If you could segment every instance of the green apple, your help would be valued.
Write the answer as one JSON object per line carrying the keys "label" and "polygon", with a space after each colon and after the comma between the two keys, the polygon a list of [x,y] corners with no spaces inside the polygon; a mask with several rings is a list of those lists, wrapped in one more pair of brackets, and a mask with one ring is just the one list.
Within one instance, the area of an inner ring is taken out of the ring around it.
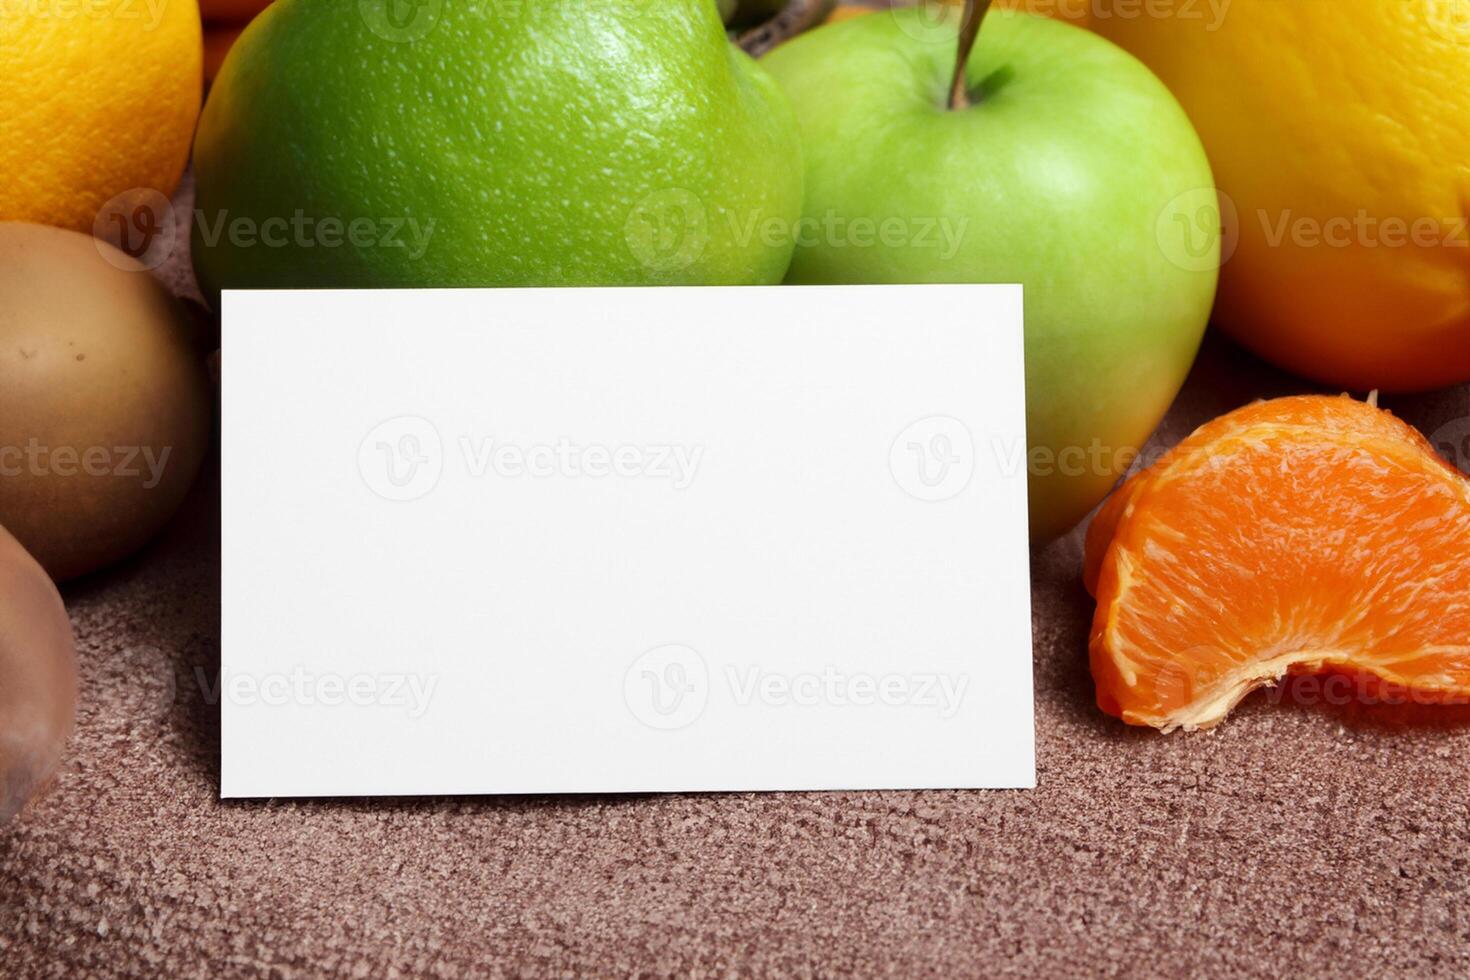
{"label": "green apple", "polygon": [[954,99],[950,97],[956,70],[959,11],[940,16],[928,5],[858,18],[820,28],[779,48],[762,62],[789,95],[799,121],[806,162],[805,211],[788,280],[795,283],[1018,282],[1025,286],[1030,493],[1033,537],[1042,541],[1071,527],[1102,499],[1162,418],[1193,363],[1213,303],[1219,263],[1218,223],[1206,220],[1216,202],[1213,179],[1201,142],[1174,97],[1139,61],[1096,35],[1059,21],[996,9],[986,18]]}
{"label": "green apple", "polygon": [[600,0],[592,2],[413,0],[276,0],[245,31],[221,70],[201,117],[194,154],[198,194],[191,239],[204,288],[776,283],[786,272],[792,245],[740,231],[769,221],[794,222],[800,214],[802,167],[794,117],[780,89],[754,61],[728,42],[713,0]]}

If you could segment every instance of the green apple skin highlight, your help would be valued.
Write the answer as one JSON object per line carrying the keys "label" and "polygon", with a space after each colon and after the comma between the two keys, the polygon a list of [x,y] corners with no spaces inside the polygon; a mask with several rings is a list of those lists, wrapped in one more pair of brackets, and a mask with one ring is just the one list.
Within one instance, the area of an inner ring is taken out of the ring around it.
{"label": "green apple skin highlight", "polygon": [[789,227],[800,215],[802,168],[795,121],[781,90],[755,62],[729,43],[711,0],[621,0],[590,3],[420,3],[406,24],[388,18],[384,2],[277,0],[244,32],[211,91],[196,138],[197,210],[191,229],[197,271],[205,289],[267,287],[370,287],[619,284],[771,284],[783,279],[793,244],[749,232],[772,220]]}
{"label": "green apple skin highlight", "polygon": [[[786,281],[797,283],[1019,282],[1025,286],[1031,523],[1034,540],[1046,540],[1071,528],[1102,499],[1162,418],[1194,361],[1212,305],[1218,277],[1220,236],[1205,234],[1199,252],[1180,252],[1178,229],[1198,223],[1203,201],[1213,201],[1214,180],[1202,146],[1185,113],[1160,81],[1133,57],[1088,31],[1053,20],[1001,10],[988,13],[966,70],[972,106],[954,111],[947,107],[956,58],[957,11],[947,32],[916,8],[862,17],[820,28],[777,49],[762,62],[784,87],[796,112],[806,159],[805,222],[809,228],[833,217],[911,232],[859,243],[829,234],[802,235]],[[946,223],[955,244],[921,234],[928,222]],[[978,451],[1016,454],[976,442]]]}

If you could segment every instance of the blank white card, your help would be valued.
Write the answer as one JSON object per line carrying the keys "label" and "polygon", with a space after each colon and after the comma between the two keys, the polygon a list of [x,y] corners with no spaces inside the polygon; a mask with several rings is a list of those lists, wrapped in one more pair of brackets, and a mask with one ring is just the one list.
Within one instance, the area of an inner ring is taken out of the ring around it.
{"label": "blank white card", "polygon": [[223,797],[1016,787],[1034,786],[1021,288],[960,286],[229,292],[223,298],[223,517],[222,792]]}

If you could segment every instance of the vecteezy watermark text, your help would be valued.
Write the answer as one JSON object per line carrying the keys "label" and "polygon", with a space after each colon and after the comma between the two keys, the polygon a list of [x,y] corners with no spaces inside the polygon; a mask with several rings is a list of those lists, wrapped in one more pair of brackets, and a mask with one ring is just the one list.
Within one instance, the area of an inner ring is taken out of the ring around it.
{"label": "vecteezy watermark text", "polygon": [[50,446],[33,437],[23,445],[0,445],[0,478],[12,478],[24,476],[69,478],[82,476],[100,478],[139,479],[144,489],[153,489],[161,483],[173,447],[131,446]]}
{"label": "vecteezy watermark text", "polygon": [[[1097,21],[1118,20],[1163,20],[1168,19],[1198,23],[1206,32],[1216,32],[1223,26],[1233,0],[1106,0],[1088,0],[1081,7]],[[1034,13],[1044,13],[1048,4],[1057,7],[1059,13],[1066,14],[1070,6],[1066,0],[1023,0],[1022,8]]]}
{"label": "vecteezy watermark text", "polygon": [[0,21],[27,19],[35,21],[111,20],[138,22],[142,24],[144,30],[153,30],[161,24],[168,4],[172,0],[0,0]]}
{"label": "vecteezy watermark text", "polygon": [[195,667],[196,681],[206,702],[212,705],[225,698],[233,705],[245,707],[339,707],[346,706],[400,709],[411,719],[421,718],[428,708],[440,681],[438,675],[363,672],[348,674],[309,671],[299,666],[289,672],[251,673],[225,671],[211,679],[202,667]]}
{"label": "vecteezy watermark text", "polygon": [[1303,214],[1289,208],[1241,210],[1229,195],[1214,188],[1196,188],[1174,197],[1157,216],[1155,230],[1158,245],[1170,262],[1187,271],[1202,272],[1217,269],[1229,263],[1245,238],[1269,249],[1334,250],[1447,250],[1470,251],[1470,217],[1460,214],[1441,217],[1377,215],[1364,208],[1338,215]]}
{"label": "vecteezy watermark text", "polygon": [[632,716],[649,727],[664,731],[684,728],[696,722],[713,699],[738,708],[879,710],[884,709],[930,711],[942,719],[949,720],[960,710],[970,686],[969,675],[922,671],[877,673],[847,670],[831,665],[812,671],[773,670],[754,663],[726,663],[720,672],[712,674],[702,656],[690,646],[670,644],[651,649],[633,661],[623,677],[623,697]]}
{"label": "vecteezy watermark text", "polygon": [[1463,215],[1452,218],[1417,217],[1412,219],[1392,216],[1378,217],[1361,208],[1355,214],[1325,218],[1297,215],[1290,208],[1274,214],[1261,209],[1258,214],[1264,240],[1269,247],[1276,248],[1288,243],[1299,248],[1327,247],[1336,249],[1359,248],[1439,248],[1470,249],[1470,219]]}
{"label": "vecteezy watermark text", "polygon": [[932,709],[943,719],[951,718],[959,709],[970,683],[969,676],[934,673],[893,673],[878,675],[848,672],[829,666],[819,672],[787,673],[764,670],[758,666],[738,667],[726,666],[726,679],[735,703],[742,707],[757,703],[775,707],[867,707],[876,706]]}
{"label": "vecteezy watermark text", "polygon": [[419,416],[399,416],[377,425],[361,442],[358,452],[359,471],[368,489],[387,500],[406,501],[422,498],[436,487],[450,459],[469,479],[640,479],[666,482],[673,490],[684,491],[694,483],[706,452],[702,445],[631,442],[612,444],[579,441],[565,437],[546,442],[509,440],[487,435],[460,435],[452,445],[458,454],[449,451],[436,425]]}
{"label": "vecteezy watermark text", "polygon": [[554,443],[522,445],[487,438],[475,439],[460,437],[459,444],[468,475],[478,478],[491,474],[510,479],[528,476],[534,478],[639,478],[665,480],[676,490],[686,489],[693,483],[704,454],[703,446],[623,444],[615,447],[600,444],[582,445],[564,438]]}
{"label": "vecteezy watermark text", "polygon": [[[437,227],[436,218],[411,215],[351,215],[312,214],[301,208],[278,215],[243,215],[220,209],[179,214],[169,199],[156,190],[144,187],[130,189],[111,198],[98,210],[93,223],[93,237],[115,247],[149,270],[165,264],[189,233],[185,221],[192,220],[202,245],[210,249],[225,244],[235,249],[358,250],[393,250],[414,262],[426,255]],[[117,264],[115,254],[98,245],[105,258]]]}
{"label": "vecteezy watermark text", "polygon": [[683,188],[665,188],[643,197],[628,215],[624,230],[628,248],[639,262],[653,271],[668,272],[686,268],[701,259],[716,230],[743,250],[756,243],[768,249],[826,247],[834,249],[913,249],[931,254],[937,261],[948,262],[959,254],[971,221],[966,216],[847,216],[830,209],[820,216],[805,216],[795,219],[766,213],[763,209],[739,210],[717,209],[718,217],[713,218],[701,197]]}
{"label": "vecteezy watermark text", "polygon": [[[1174,20],[1209,34],[1221,30],[1234,0],[1020,0],[1009,6],[1033,15],[1071,20],[1089,19],[1095,22],[1154,20]],[[957,36],[960,21],[957,5],[939,0],[918,0],[918,3],[897,3],[890,8],[904,33],[923,43],[951,44]]]}
{"label": "vecteezy watermark text", "polygon": [[348,246],[359,249],[404,249],[410,260],[417,260],[425,254],[434,231],[435,220],[430,218],[423,222],[412,216],[366,217],[313,216],[298,208],[291,215],[260,218],[245,216],[231,217],[227,210],[219,209],[212,216],[200,210],[195,213],[201,240],[208,247],[214,247],[223,239],[236,248],[262,247],[276,249],[289,247],[334,249]]}
{"label": "vecteezy watermark text", "polygon": [[835,249],[906,248],[931,251],[939,261],[949,261],[958,253],[970,223],[967,217],[849,217],[828,209],[821,217],[807,216],[792,222],[782,218],[751,214],[742,219],[733,213],[727,215],[732,238],[743,248],[758,239],[765,247],[776,248],[793,243],[800,248],[823,246]]}

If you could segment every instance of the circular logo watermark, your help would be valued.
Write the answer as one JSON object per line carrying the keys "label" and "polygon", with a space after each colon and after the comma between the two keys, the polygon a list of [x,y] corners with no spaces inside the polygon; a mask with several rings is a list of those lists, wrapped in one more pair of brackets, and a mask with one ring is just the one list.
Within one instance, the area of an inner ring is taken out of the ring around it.
{"label": "circular logo watermark", "polygon": [[917,499],[928,502],[937,502],[951,499],[962,493],[969,484],[975,468],[975,449],[971,432],[963,422],[948,416],[932,416],[911,424],[895,439],[890,449],[889,462],[891,474],[900,488]]}
{"label": "circular logo watermark", "polygon": [[700,199],[690,191],[680,188],[671,188],[649,194],[638,203],[629,215],[624,230],[627,243],[632,253],[641,264],[655,272],[671,272],[687,268],[702,256],[709,240],[706,209]]}
{"label": "circular logo watermark", "polygon": [[889,12],[904,33],[922,43],[943,44],[956,44],[958,39],[960,20],[956,15],[957,7],[945,4],[942,0],[921,0],[913,6],[899,5],[891,7]]}
{"label": "circular logo watermark", "polygon": [[644,652],[626,671],[623,683],[624,700],[631,714],[648,727],[659,730],[677,730],[692,724],[703,714],[709,699],[709,676],[705,662],[698,652],[684,645],[669,644]]}
{"label": "circular logo watermark", "polygon": [[1239,241],[1239,213],[1232,199],[1214,188],[1199,188],[1179,194],[1165,206],[1156,219],[1155,232],[1158,245],[1165,257],[1178,268],[1193,272],[1204,272],[1220,268],[1233,256]]}
{"label": "circular logo watermark", "polygon": [[[1221,658],[1221,651],[1214,647],[1201,645],[1186,649],[1174,657],[1159,664],[1151,681],[1155,696],[1160,702],[1160,706],[1189,704],[1198,693],[1205,691],[1213,681],[1213,673]],[[1205,671],[1211,671],[1211,676],[1206,676]]]}
{"label": "circular logo watermark", "polygon": [[1470,417],[1458,417],[1440,426],[1429,438],[1431,444],[1441,457],[1464,473],[1470,476]]}
{"label": "circular logo watermark", "polygon": [[434,490],[443,472],[442,440],[435,426],[427,420],[417,416],[402,416],[385,421],[369,432],[360,445],[358,452],[358,465],[363,480],[368,489],[385,500],[403,502],[420,499]]}
{"label": "circular logo watermark", "polygon": [[[156,189],[139,187],[127,190],[115,196],[102,205],[94,219],[93,236],[96,241],[108,243],[149,269],[156,269],[169,259],[176,246],[178,234],[174,211],[170,200]],[[121,262],[114,251],[98,245],[98,251],[111,265],[132,270],[132,265]]]}
{"label": "circular logo watermark", "polygon": [[358,9],[361,17],[371,32],[389,42],[402,43],[416,41],[428,34],[438,23],[442,14],[443,0],[358,0]]}

